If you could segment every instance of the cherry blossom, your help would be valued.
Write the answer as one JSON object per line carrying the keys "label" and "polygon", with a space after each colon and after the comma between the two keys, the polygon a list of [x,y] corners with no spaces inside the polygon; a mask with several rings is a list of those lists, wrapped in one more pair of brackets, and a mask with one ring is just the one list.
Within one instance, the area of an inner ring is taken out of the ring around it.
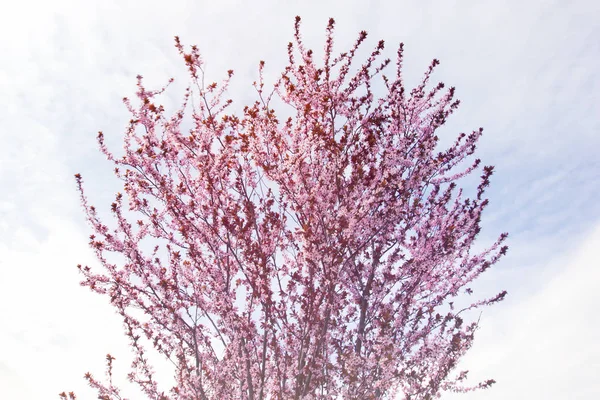
{"label": "cherry blossom", "polygon": [[[426,90],[438,60],[432,62],[420,84],[409,92],[404,88],[402,76],[403,44],[397,50],[394,77],[383,75],[393,62],[381,58],[385,43],[381,40],[363,63],[356,66],[355,54],[368,35],[364,31],[348,52],[333,56],[333,18],[328,25],[322,63],[303,45],[297,16],[294,39],[288,46],[289,63],[271,90],[264,88],[265,62],[260,62],[257,100],[238,115],[227,111],[232,101],[224,98],[233,70],[222,83],[204,84],[203,62],[195,45],[188,52],[176,37],[176,45],[192,78],[180,109],[169,117],[158,101],[164,90],[148,90],[138,75],[137,105],[127,97],[123,101],[133,116],[124,137],[124,155],[119,159],[108,150],[101,132],[97,141],[124,186],[110,207],[115,228],[104,224],[85,194],[82,176],[75,177],[93,234],[89,237],[102,269],[79,266],[86,287],[107,297],[122,317],[135,357],[129,377],[150,399],[396,399],[433,399],[445,391],[467,391],[491,386],[493,380],[465,387],[466,371],[453,371],[472,343],[478,322],[465,322],[467,311],[501,301],[507,293],[471,301],[467,307],[454,307],[458,296],[473,296],[469,285],[507,252],[505,232],[484,252],[473,254],[471,248],[480,231],[481,214],[489,202],[483,197],[494,167],[485,166],[474,198],[468,198],[456,182],[481,168],[480,159],[470,160],[483,129],[461,135],[442,152],[436,132],[459,105],[454,88],[445,91],[442,82]],[[174,363],[177,383],[172,389],[162,388],[156,380],[146,349],[149,344]],[[112,385],[112,356],[108,356],[108,383],[85,376],[102,399],[121,399],[119,389]],[[281,103],[291,117],[279,119],[274,103]],[[188,130],[181,128],[186,115],[193,122]],[[372,86],[378,80],[383,83],[384,93]],[[111,262],[114,254],[122,255],[122,263]]]}

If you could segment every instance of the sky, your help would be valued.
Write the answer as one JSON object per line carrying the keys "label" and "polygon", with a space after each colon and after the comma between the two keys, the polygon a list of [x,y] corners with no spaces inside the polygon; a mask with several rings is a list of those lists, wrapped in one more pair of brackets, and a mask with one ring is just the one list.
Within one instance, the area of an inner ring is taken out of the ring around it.
{"label": "sky", "polygon": [[[320,55],[328,17],[336,18],[335,52],[347,51],[362,29],[370,33],[366,48],[384,39],[391,57],[400,41],[405,43],[404,69],[408,88],[416,84],[433,58],[442,61],[432,79],[455,87],[461,106],[442,131],[450,138],[483,126],[485,130],[477,153],[484,163],[497,166],[488,192],[490,204],[483,217],[482,248],[490,244],[500,232],[510,232],[508,255],[481,277],[474,288],[480,297],[508,290],[507,300],[484,310],[474,345],[459,366],[470,370],[470,382],[493,378],[498,382],[491,389],[462,395],[444,394],[441,399],[488,400],[513,399],[597,399],[600,393],[600,317],[600,262],[600,131],[600,2],[591,0],[413,1],[210,1],[21,1],[3,1],[0,29],[0,398],[19,400],[58,399],[58,392],[75,390],[81,400],[97,398],[82,378],[87,370],[102,378],[105,354],[114,354],[116,382],[123,382],[131,361],[120,321],[105,299],[81,286],[76,264],[98,265],[87,243],[89,233],[72,175],[82,173],[92,203],[106,211],[119,187],[110,165],[96,147],[96,132],[103,130],[109,147],[118,153],[129,116],[120,98],[135,95],[135,75],[142,74],[150,87],[160,87],[171,77],[177,78],[165,98],[167,109],[178,106],[187,80],[185,68],[173,44],[175,34],[187,45],[198,44],[209,78],[219,81],[230,68],[237,71],[229,94],[239,105],[254,100],[251,84],[257,77],[258,62],[265,59],[268,78],[280,72],[286,62],[286,45],[292,38],[294,16],[302,16],[304,41]],[[170,380],[168,365],[156,366],[167,387]],[[124,384],[125,394],[138,399],[135,389]]]}

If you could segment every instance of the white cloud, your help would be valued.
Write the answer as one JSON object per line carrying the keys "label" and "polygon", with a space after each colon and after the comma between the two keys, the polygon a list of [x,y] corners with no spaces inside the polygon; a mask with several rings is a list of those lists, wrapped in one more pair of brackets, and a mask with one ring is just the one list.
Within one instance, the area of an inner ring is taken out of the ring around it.
{"label": "white cloud", "polygon": [[470,400],[481,399],[594,399],[600,391],[600,384],[597,379],[600,374],[600,344],[597,339],[600,335],[600,320],[597,316],[597,308],[600,303],[600,293],[597,289],[597,283],[600,278],[600,224],[593,230],[583,235],[583,242],[574,251],[556,256],[549,267],[558,271],[540,289],[529,295],[521,295],[514,299],[508,297],[504,304],[484,311],[479,331],[473,347],[459,368],[471,369],[471,382],[492,378],[498,381],[492,389],[465,395],[448,395],[441,398]]}
{"label": "white cloud", "polygon": [[286,61],[286,43],[291,39],[294,15],[302,15],[304,38],[319,54],[328,17],[337,19],[336,51],[346,50],[363,28],[371,34],[364,54],[383,37],[393,58],[396,43],[405,41],[405,75],[410,85],[415,84],[433,57],[443,61],[433,78],[456,86],[463,105],[443,132],[450,137],[483,125],[487,130],[480,147],[483,162],[498,165],[490,190],[491,206],[484,218],[484,241],[502,231],[512,232],[510,256],[482,278],[478,288],[487,293],[509,290],[507,301],[484,312],[480,334],[467,360],[475,377],[498,379],[496,388],[467,398],[497,398],[592,399],[598,389],[592,376],[598,375],[598,330],[593,307],[599,301],[594,289],[599,232],[587,233],[600,218],[600,166],[597,160],[600,53],[597,41],[600,3],[596,1],[482,1],[471,7],[464,2],[307,1],[211,2],[109,1],[11,1],[0,17],[0,137],[0,398],[29,400],[54,397],[59,391],[76,389],[82,399],[94,398],[81,377],[88,369],[102,377],[105,353],[116,353],[115,371],[128,372],[127,347],[120,322],[103,299],[78,286],[77,263],[95,263],[86,243],[87,234],[72,175],[81,171],[93,203],[105,210],[118,187],[95,144],[95,132],[104,130],[110,148],[119,152],[124,124],[129,118],[119,99],[134,95],[136,74],[143,74],[150,85],[163,85],[171,75],[179,78],[165,100],[172,108],[179,103],[186,80],[185,70],[173,46],[173,35],[180,35],[184,43],[199,45],[211,81],[220,79],[228,68],[237,70],[230,95],[241,104],[254,99],[249,83],[256,78],[258,60],[267,60],[267,73],[274,77]]}

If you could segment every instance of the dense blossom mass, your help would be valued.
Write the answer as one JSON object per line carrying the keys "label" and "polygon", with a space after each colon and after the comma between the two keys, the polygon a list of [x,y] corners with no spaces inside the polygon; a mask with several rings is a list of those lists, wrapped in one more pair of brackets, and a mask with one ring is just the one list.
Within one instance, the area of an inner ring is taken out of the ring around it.
{"label": "dense blossom mass", "polygon": [[[355,65],[355,53],[368,35],[363,31],[350,51],[333,57],[333,19],[328,23],[323,63],[315,62],[312,51],[304,48],[296,18],[294,41],[288,45],[289,63],[271,90],[266,90],[263,78],[264,62],[260,62],[257,101],[238,115],[226,112],[231,101],[223,99],[232,71],[223,83],[204,85],[203,63],[195,45],[188,53],[176,37],[176,45],[190,72],[192,82],[185,95],[182,107],[170,117],[156,99],[165,90],[148,91],[138,75],[138,107],[125,97],[124,101],[133,116],[124,137],[125,156],[117,158],[106,148],[102,132],[97,138],[124,187],[111,206],[116,228],[107,227],[89,203],[79,173],[75,176],[92,230],[90,241],[103,269],[78,266],[85,277],[83,284],[106,296],[121,315],[135,355],[130,376],[150,399],[281,399],[433,399],[445,391],[466,391],[491,385],[492,380],[465,387],[466,372],[454,372],[456,364],[472,344],[477,323],[462,322],[466,311],[502,300],[505,291],[492,298],[471,301],[464,309],[453,306],[458,295],[470,296],[469,284],[506,253],[505,233],[485,251],[473,255],[470,250],[480,230],[480,217],[489,200],[482,198],[494,168],[485,166],[474,198],[466,198],[456,181],[479,168],[480,160],[470,160],[483,129],[461,135],[447,148],[439,152],[436,132],[458,106],[453,87],[443,93],[444,84],[425,89],[438,60],[434,60],[420,84],[409,92],[404,89],[401,72],[403,47],[398,48],[395,77],[384,76],[391,61],[379,59],[385,43],[381,40],[363,64]],[[150,344],[175,365],[176,387],[159,387],[145,349]],[[85,375],[102,399],[121,399],[118,387]],[[282,120],[273,108],[276,101],[291,116]],[[191,115],[191,128],[183,130],[184,115]],[[113,357],[107,356],[110,379]],[[117,253],[123,262],[110,261]],[[372,87],[377,80],[383,90]]]}

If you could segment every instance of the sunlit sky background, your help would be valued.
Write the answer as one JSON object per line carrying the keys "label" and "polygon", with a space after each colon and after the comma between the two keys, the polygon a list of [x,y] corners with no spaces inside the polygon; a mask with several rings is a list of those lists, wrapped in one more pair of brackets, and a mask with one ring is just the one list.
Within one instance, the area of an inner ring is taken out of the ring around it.
{"label": "sunlit sky background", "polygon": [[[484,216],[481,246],[489,245],[501,231],[510,232],[510,254],[479,280],[475,293],[483,297],[506,289],[510,295],[500,304],[484,310],[475,344],[460,366],[471,370],[471,382],[493,377],[498,383],[488,391],[462,395],[444,395],[442,399],[486,400],[525,399],[600,399],[600,262],[600,113],[600,2],[592,0],[418,1],[177,1],[3,1],[0,26],[0,399],[57,399],[58,392],[75,390],[81,400],[97,398],[82,379],[87,370],[102,378],[105,354],[114,354],[117,381],[122,383],[131,363],[121,323],[105,299],[79,286],[78,264],[97,265],[86,239],[90,232],[79,204],[73,174],[82,173],[92,202],[105,211],[119,187],[110,165],[96,148],[96,131],[105,132],[109,147],[118,152],[129,116],[120,98],[134,95],[136,74],[143,74],[149,86],[160,87],[170,76],[177,79],[164,99],[166,107],[177,107],[187,81],[186,70],[172,42],[177,34],[185,44],[199,45],[209,80],[220,80],[230,67],[236,71],[230,95],[239,105],[255,100],[251,82],[257,78],[258,60],[267,60],[266,71],[271,77],[280,72],[286,61],[286,44],[291,40],[294,16],[301,15],[306,43],[320,55],[328,17],[337,19],[335,52],[346,51],[362,29],[369,31],[365,52],[383,38],[387,44],[387,55],[393,56],[398,42],[405,42],[405,74],[409,88],[416,84],[433,58],[442,60],[432,80],[456,87],[462,105],[442,132],[448,137],[483,126],[485,130],[477,155],[497,168],[488,195],[492,202]],[[170,386],[169,368],[159,365],[159,374]],[[142,398],[129,386],[123,385],[131,399]]]}

